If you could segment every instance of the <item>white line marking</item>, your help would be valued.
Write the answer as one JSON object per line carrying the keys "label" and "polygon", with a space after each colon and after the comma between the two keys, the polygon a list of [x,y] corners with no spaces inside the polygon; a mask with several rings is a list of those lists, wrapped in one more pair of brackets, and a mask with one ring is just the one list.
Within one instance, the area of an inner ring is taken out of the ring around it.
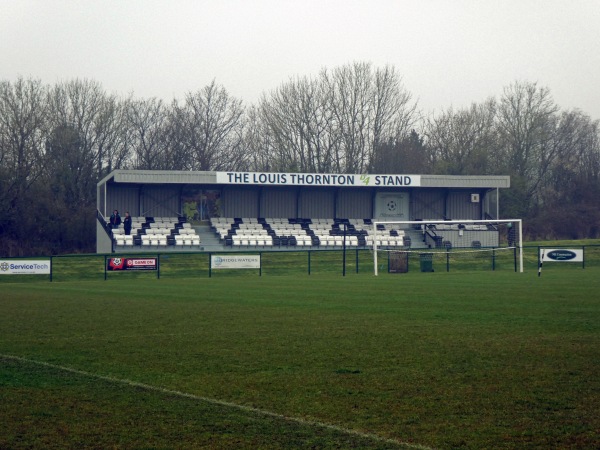
{"label": "white line marking", "polygon": [[375,441],[405,446],[411,448],[422,450],[433,450],[433,448],[418,444],[414,444],[380,436],[375,434],[368,433],[318,421],[289,416],[261,409],[226,401],[200,396],[175,390],[168,389],[150,385],[130,380],[100,375],[68,367],[30,359],[12,355],[0,354],[0,358],[32,364],[51,368],[57,370],[105,381],[115,384],[122,384],[133,387],[194,400],[220,406],[227,407],[303,425],[322,428]]}

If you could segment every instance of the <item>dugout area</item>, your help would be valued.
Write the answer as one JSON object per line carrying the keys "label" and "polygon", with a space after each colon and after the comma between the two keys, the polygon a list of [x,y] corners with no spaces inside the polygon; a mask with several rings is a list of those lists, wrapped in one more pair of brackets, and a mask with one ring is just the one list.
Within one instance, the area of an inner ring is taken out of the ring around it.
{"label": "dugout area", "polygon": [[[283,173],[114,170],[97,184],[97,253],[160,251],[195,252],[202,251],[283,250],[305,248],[314,250],[335,248],[339,240],[308,239],[301,242],[291,231],[323,227],[332,236],[352,226],[358,238],[368,235],[372,221],[443,220],[479,220],[498,219],[500,190],[510,187],[510,176],[485,176],[341,174],[305,174]],[[258,234],[273,224],[283,231],[274,238],[235,240],[217,232],[215,224],[225,223],[235,231],[244,223]],[[135,227],[127,238],[121,228],[113,229],[108,225],[111,212],[117,209],[123,218],[127,210],[133,218]],[[352,245],[368,247],[367,239],[357,239]],[[398,240],[397,245],[406,245],[406,241]]]}

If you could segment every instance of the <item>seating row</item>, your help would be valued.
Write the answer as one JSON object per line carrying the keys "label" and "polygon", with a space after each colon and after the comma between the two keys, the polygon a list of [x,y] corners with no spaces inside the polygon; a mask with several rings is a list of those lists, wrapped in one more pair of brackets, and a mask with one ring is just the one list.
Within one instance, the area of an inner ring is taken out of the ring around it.
{"label": "seating row", "polygon": [[126,236],[123,224],[118,227],[111,230],[113,239],[116,246],[196,246],[200,245],[200,237],[192,227],[190,223],[184,221],[184,219],[175,217],[162,217],[158,218],[146,217],[136,217],[132,219],[132,229],[130,234]]}
{"label": "seating row", "polygon": [[[213,218],[211,222],[212,228],[219,238],[225,245],[236,246],[337,246],[373,246],[372,229],[372,223],[370,219],[295,219],[273,218]],[[388,226],[378,225],[378,246],[387,247],[393,247],[410,246],[410,240],[399,226]]]}
{"label": "seating row", "polygon": [[[284,246],[309,247],[315,246],[312,238],[308,236],[273,238],[270,236],[256,237],[240,236],[234,235],[231,240],[231,246],[256,246],[265,247],[286,245]],[[330,236],[319,241],[318,246],[325,247],[343,247],[344,243],[344,238],[339,236]],[[347,236],[345,242],[346,247],[372,246],[373,242],[372,238],[365,240],[362,245],[357,236]],[[404,240],[396,238],[389,239],[378,239],[377,242],[379,247],[399,247],[404,246]]]}

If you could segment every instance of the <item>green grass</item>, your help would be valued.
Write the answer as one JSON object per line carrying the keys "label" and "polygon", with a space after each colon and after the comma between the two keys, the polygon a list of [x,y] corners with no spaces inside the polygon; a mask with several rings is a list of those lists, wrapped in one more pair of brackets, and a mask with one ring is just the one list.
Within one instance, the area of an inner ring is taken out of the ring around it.
{"label": "green grass", "polygon": [[[306,274],[304,267],[292,276],[223,275],[183,278],[112,274],[108,281],[0,283],[0,353],[25,359],[0,357],[0,447],[23,448],[39,447],[154,448],[191,447],[226,448],[403,448],[403,442],[437,448],[598,448],[600,424],[600,269],[551,265],[540,278],[535,271],[442,271],[430,275],[414,270],[402,275],[351,273],[343,279],[338,272]],[[295,420],[219,403],[226,402],[300,420]],[[348,434],[345,430],[359,431],[365,435]],[[312,422],[332,425],[339,428],[327,428]]]}

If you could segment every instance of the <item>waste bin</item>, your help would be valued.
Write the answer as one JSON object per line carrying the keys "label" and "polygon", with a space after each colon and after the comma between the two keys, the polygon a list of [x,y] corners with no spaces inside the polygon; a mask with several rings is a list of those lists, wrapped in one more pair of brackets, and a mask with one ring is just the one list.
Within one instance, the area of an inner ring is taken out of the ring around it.
{"label": "waste bin", "polygon": [[420,256],[420,266],[421,272],[433,272],[433,255],[430,253],[421,253]]}

